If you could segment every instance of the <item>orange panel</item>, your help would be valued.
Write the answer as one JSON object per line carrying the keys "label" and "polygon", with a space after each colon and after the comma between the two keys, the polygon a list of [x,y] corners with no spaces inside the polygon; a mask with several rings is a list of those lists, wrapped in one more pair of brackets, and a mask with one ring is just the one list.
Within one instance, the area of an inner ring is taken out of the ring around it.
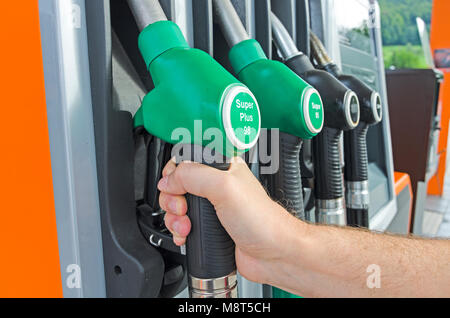
{"label": "orange panel", "polygon": [[411,228],[412,210],[413,206],[414,198],[412,190],[411,180],[409,175],[405,173],[395,172],[394,171],[395,187],[394,185],[396,197],[397,196],[407,187],[408,187],[410,193],[411,199],[410,206],[409,221],[410,227],[409,232]]}
{"label": "orange panel", "polygon": [[432,21],[431,26],[431,45],[433,50],[443,48],[450,48],[450,39],[449,35],[450,27],[450,21],[449,17],[450,7],[450,1],[446,0],[434,0],[433,3]]}
{"label": "orange panel", "polygon": [[0,1],[0,37],[2,41],[0,56],[2,110],[0,120],[0,148],[2,152],[0,159],[0,297],[62,297],[62,286],[59,259],[51,169],[51,163],[47,122],[38,10],[38,0],[30,1]]}
{"label": "orange panel", "polygon": [[[447,148],[449,131],[450,113],[450,69],[441,69],[444,73],[444,81],[441,87],[440,103],[441,123],[441,129],[438,152],[441,155],[437,173],[430,181],[428,187],[428,194],[433,195],[442,196],[444,187],[444,179],[446,171]],[[448,36],[450,29],[450,21],[449,17],[450,7],[450,1],[446,0],[434,0],[433,5],[431,32],[431,42],[432,50],[450,48],[450,36]]]}

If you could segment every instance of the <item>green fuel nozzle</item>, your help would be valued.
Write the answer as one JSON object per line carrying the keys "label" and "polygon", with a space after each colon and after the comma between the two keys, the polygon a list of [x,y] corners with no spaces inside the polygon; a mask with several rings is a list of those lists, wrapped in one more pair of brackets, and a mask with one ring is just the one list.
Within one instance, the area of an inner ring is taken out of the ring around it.
{"label": "green fuel nozzle", "polygon": [[[142,32],[139,37],[139,47],[155,85],[155,89],[148,93],[135,117],[135,128],[140,128],[170,144],[185,144],[204,147],[211,150],[209,154],[213,156],[217,152],[227,157],[232,157],[247,151],[257,143],[260,132],[261,122],[258,102],[249,89],[229,73],[204,51],[190,48],[178,26],[174,23],[167,20],[158,0],[128,0],[129,5]],[[191,298],[237,298],[237,285],[234,243],[220,223],[212,204],[205,199],[188,195],[188,212],[192,225],[192,230],[187,240],[186,249],[189,288]],[[204,163],[221,170],[228,170],[230,164],[222,162],[209,163],[210,158],[198,158],[195,153],[188,160]]]}
{"label": "green fuel nozzle", "polygon": [[345,167],[344,171],[346,187],[347,223],[351,226],[362,227],[369,228],[369,203],[368,163],[367,142],[366,138],[369,126],[379,124],[382,120],[382,102],[379,93],[374,90],[357,78],[351,75],[344,74],[337,65],[333,62],[323,44],[317,36],[311,31],[310,33],[313,56],[320,67],[333,75],[357,94],[359,100],[361,111],[361,117],[359,125],[353,130],[344,133],[344,141]]}

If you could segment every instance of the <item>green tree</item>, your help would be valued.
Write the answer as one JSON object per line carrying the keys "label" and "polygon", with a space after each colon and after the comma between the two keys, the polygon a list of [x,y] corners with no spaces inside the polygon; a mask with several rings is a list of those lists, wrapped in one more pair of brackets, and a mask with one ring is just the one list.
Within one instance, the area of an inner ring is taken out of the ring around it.
{"label": "green tree", "polygon": [[421,17],[427,24],[429,26],[431,22],[432,0],[379,0],[381,11],[382,31],[383,41],[385,45],[405,45],[409,44],[416,45],[420,44],[420,40],[418,35],[416,23],[416,17]]}
{"label": "green tree", "polygon": [[385,67],[388,68],[394,67],[399,69],[406,68],[426,68],[428,67],[423,56],[422,50],[420,46],[413,46],[409,44],[405,46],[390,46],[384,47],[384,53]]}

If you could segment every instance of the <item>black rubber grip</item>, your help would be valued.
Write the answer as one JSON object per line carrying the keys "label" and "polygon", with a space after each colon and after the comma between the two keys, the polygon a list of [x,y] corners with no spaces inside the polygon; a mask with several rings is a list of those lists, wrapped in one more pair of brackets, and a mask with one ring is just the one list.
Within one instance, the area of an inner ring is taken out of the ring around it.
{"label": "black rubber grip", "polygon": [[368,180],[368,156],[366,139],[368,130],[368,125],[362,122],[354,130],[350,131],[344,133],[345,168],[345,180],[352,182],[362,182]]}
{"label": "black rubber grip", "polygon": [[347,208],[347,225],[352,227],[369,228],[369,211],[366,209],[353,209]]}
{"label": "black rubber grip", "polygon": [[321,133],[313,139],[313,150],[315,179],[315,198],[321,200],[330,200],[342,198],[344,194],[343,178],[341,166],[340,146],[340,142],[342,134],[341,130],[325,127]]}
{"label": "black rubber grip", "polygon": [[[186,247],[188,271],[191,276],[200,279],[210,279],[224,277],[236,270],[235,257],[235,245],[230,237],[221,224],[217,216],[213,205],[206,199],[190,195],[187,196],[188,208],[188,215],[192,224],[191,232],[187,239]],[[210,166],[225,171],[229,169],[230,164],[215,164]]]}
{"label": "black rubber grip", "polygon": [[303,195],[303,191],[300,167],[300,152],[302,144],[302,140],[298,137],[283,133],[280,132],[279,140],[280,148],[280,164],[277,172],[268,176],[268,190],[272,198],[294,215],[300,219],[304,219]]}

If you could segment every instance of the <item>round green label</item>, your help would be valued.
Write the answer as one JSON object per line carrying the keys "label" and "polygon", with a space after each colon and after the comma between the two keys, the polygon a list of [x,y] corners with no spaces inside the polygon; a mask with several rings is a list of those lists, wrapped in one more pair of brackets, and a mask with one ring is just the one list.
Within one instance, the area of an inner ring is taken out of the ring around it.
{"label": "round green label", "polygon": [[309,119],[311,125],[313,129],[310,129],[314,132],[321,132],[319,131],[323,128],[324,120],[324,115],[323,104],[320,95],[314,90],[310,95],[307,107],[308,107],[308,113],[309,117],[310,118],[306,118],[307,122],[308,120]]}
{"label": "round green label", "polygon": [[231,104],[230,111],[230,115],[231,127],[237,140],[242,144],[248,146],[254,144],[259,136],[260,128],[260,114],[258,105],[254,98],[249,94],[245,92],[241,92],[235,96],[235,97]]}

